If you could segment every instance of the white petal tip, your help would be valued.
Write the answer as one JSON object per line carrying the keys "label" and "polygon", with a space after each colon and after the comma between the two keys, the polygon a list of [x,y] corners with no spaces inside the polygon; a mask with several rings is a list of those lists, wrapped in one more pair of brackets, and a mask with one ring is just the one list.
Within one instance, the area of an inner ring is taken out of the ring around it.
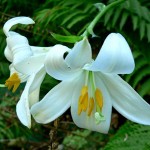
{"label": "white petal tip", "polygon": [[20,24],[34,24],[35,23],[31,18],[22,16],[23,17],[16,17],[9,20],[4,24],[3,30],[6,36],[10,36],[9,35],[8,33],[10,29],[13,25]]}

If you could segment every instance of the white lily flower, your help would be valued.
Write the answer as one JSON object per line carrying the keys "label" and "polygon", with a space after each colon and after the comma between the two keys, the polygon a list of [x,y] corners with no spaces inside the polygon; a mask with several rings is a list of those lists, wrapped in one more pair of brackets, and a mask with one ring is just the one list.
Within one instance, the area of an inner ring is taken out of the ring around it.
{"label": "white lily flower", "polygon": [[[47,73],[56,79],[63,81],[55,87],[40,101],[31,107],[31,113],[36,121],[40,123],[48,123],[52,121],[58,117],[65,112],[67,108],[71,105],[71,112],[73,120],[78,127],[85,128],[90,130],[97,131],[103,133],[108,133],[111,118],[112,106],[125,117],[130,120],[137,123],[148,125],[150,125],[150,107],[148,103],[146,103],[130,85],[124,81],[116,74],[128,74],[133,71],[135,66],[133,57],[130,49],[126,41],[123,36],[117,33],[112,33],[107,36],[97,57],[94,61],[92,58],[91,46],[86,38],[81,41],[76,43],[72,50],[71,50],[66,47],[62,48],[62,49],[57,46],[53,47],[46,57],[45,65]],[[65,59],[64,58],[64,52],[69,52]]]}
{"label": "white lily flower", "polygon": [[15,92],[20,84],[20,83],[25,82],[27,82],[20,98],[20,99],[17,104],[16,108],[16,112],[18,117],[22,124],[23,124],[29,128],[31,127],[31,120],[30,107],[34,104],[39,101],[39,96],[40,86],[45,76],[46,72],[44,66],[44,59],[46,55],[46,53],[52,48],[50,47],[40,47],[30,46],[28,42],[27,38],[15,32],[9,31],[12,26],[19,23],[22,24],[31,24],[35,22],[30,18],[26,17],[16,17],[7,21],[4,26],[3,29],[7,37],[7,45],[4,52],[7,59],[11,62],[10,69],[10,75],[9,79],[7,79],[5,84],[8,88],[9,89],[13,88],[13,92]]}

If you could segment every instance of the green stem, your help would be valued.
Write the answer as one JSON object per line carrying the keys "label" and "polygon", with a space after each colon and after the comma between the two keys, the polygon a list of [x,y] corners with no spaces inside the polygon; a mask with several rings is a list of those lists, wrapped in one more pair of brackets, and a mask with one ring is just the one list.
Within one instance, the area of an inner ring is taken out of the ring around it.
{"label": "green stem", "polygon": [[7,87],[3,84],[0,84],[0,88],[3,87]]}
{"label": "green stem", "polygon": [[94,28],[96,24],[103,15],[110,9],[123,2],[127,0],[119,0],[117,1],[116,1],[108,5],[99,13],[98,14],[90,24],[83,34],[81,35],[84,36],[88,36],[89,34],[93,34],[93,28]]}

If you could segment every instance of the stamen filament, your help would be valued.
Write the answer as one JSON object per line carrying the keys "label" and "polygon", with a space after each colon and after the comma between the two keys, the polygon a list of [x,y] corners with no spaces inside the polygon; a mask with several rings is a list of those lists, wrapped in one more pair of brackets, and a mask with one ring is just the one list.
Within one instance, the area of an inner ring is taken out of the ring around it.
{"label": "stamen filament", "polygon": [[86,71],[85,80],[85,84],[87,87],[88,83],[89,75],[89,71]]}
{"label": "stamen filament", "polygon": [[2,87],[6,87],[6,85],[4,84],[0,84],[0,89]]}
{"label": "stamen filament", "polygon": [[78,102],[78,115],[80,115],[82,111],[82,107],[81,103],[82,99],[82,96],[80,96]]}

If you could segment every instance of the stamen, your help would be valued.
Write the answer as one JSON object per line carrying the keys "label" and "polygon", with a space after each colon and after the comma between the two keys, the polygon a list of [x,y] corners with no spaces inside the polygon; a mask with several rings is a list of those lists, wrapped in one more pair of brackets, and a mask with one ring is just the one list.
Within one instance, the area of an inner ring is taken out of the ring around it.
{"label": "stamen", "polygon": [[21,81],[17,73],[13,73],[6,81],[5,86],[7,86],[9,90],[13,87],[12,93],[13,92],[15,92],[19,86],[21,82]]}
{"label": "stamen", "polygon": [[83,96],[84,95],[88,92],[88,87],[86,86],[84,86],[81,91],[81,95]]}
{"label": "stamen", "polygon": [[83,101],[82,106],[83,111],[86,111],[88,106],[88,93],[85,93],[85,94],[82,99],[82,103]]}
{"label": "stamen", "polygon": [[86,86],[84,86],[81,91],[81,94],[78,101],[78,115],[80,115],[82,111],[86,111],[88,106],[88,87]]}
{"label": "stamen", "polygon": [[95,92],[95,98],[97,103],[101,110],[102,110],[103,104],[103,96],[101,91],[97,88]]}
{"label": "stamen", "polygon": [[88,116],[90,116],[94,108],[94,99],[92,98],[90,98],[89,103],[88,112]]}

